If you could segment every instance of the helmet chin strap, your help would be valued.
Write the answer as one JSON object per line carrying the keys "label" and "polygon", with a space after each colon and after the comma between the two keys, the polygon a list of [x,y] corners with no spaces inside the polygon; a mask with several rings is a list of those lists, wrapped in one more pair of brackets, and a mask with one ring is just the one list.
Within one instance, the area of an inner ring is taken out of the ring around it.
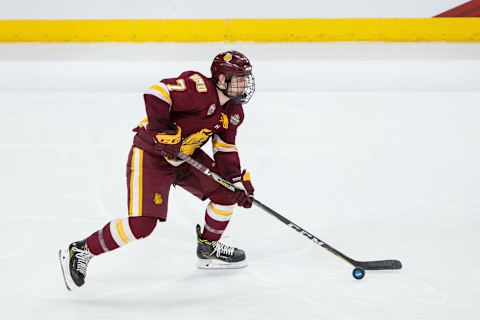
{"label": "helmet chin strap", "polygon": [[225,88],[223,89],[219,87],[218,82],[217,82],[216,86],[224,95],[230,99],[234,100],[234,97],[230,96],[228,93],[229,86],[231,82],[231,77],[225,79]]}

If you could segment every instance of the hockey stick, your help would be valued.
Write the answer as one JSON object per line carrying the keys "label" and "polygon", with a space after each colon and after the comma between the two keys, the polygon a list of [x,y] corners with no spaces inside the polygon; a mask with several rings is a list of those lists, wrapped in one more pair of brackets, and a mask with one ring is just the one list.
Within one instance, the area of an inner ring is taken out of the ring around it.
{"label": "hockey stick", "polygon": [[[386,270],[401,269],[402,265],[400,261],[396,260],[361,261],[355,260],[347,256],[326,243],[278,213],[264,204],[253,198],[253,204],[262,209],[296,231],[323,248],[357,268],[359,267],[365,270]],[[177,157],[184,160],[189,164],[211,178],[218,183],[233,192],[237,190],[234,185],[217,174],[211,171],[205,166],[192,158],[180,152]],[[354,271],[354,277],[358,279],[362,279],[364,274],[359,277],[355,276],[355,269]]]}

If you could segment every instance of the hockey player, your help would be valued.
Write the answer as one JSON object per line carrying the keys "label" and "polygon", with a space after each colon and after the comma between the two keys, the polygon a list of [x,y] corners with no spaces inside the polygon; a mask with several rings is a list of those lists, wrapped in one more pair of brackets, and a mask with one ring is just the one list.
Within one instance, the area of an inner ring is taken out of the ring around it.
{"label": "hockey player", "polygon": [[[243,250],[223,244],[219,241],[230,220],[236,205],[251,208],[254,189],[247,171],[241,170],[237,146],[235,144],[237,130],[244,120],[243,104],[247,103],[254,92],[254,79],[250,62],[244,55],[236,51],[229,51],[216,55],[211,66],[211,79],[196,71],[183,72],[179,77],[163,79],[147,89],[144,95],[147,117],[134,129],[136,133],[127,161],[128,217],[113,220],[83,240],[74,242],[58,253],[66,286],[69,290],[84,285],[88,264],[91,258],[116,249],[133,241],[149,236],[157,225],[157,221],[166,221],[170,186],[177,185],[203,200],[210,199],[206,208],[203,232],[200,226],[196,226],[198,264],[198,268],[238,268],[246,266],[246,256]],[[192,157],[223,177],[234,183],[238,190],[233,192],[221,186],[177,157],[179,152]],[[214,161],[201,148],[212,137]]]}

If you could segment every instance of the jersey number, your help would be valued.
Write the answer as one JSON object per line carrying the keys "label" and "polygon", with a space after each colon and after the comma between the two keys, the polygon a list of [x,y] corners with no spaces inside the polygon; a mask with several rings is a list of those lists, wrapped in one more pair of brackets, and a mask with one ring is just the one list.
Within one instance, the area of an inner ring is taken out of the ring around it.
{"label": "jersey number", "polygon": [[169,91],[185,91],[186,89],[186,85],[184,80],[182,79],[177,79],[176,81],[177,85],[167,84],[167,89],[168,87]]}
{"label": "jersey number", "polygon": [[[207,92],[207,87],[203,79],[200,75],[196,74],[193,75],[188,78],[195,82],[197,92],[202,93]],[[167,84],[167,88],[171,91],[184,91],[187,89],[185,81],[182,79],[177,79],[176,81],[176,85],[171,84]]]}

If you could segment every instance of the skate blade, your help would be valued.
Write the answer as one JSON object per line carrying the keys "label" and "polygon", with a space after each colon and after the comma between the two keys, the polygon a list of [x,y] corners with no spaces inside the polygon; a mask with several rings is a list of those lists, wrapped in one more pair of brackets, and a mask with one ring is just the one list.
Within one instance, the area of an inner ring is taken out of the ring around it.
{"label": "skate blade", "polygon": [[71,280],[69,267],[68,260],[68,250],[64,250],[60,249],[59,252],[59,260],[62,272],[63,279],[67,289],[71,292],[73,287],[74,289],[74,284],[73,280]]}
{"label": "skate blade", "polygon": [[211,270],[232,269],[238,269],[247,267],[248,264],[247,264],[246,260],[234,263],[230,263],[215,259],[199,259],[198,263],[197,264],[197,268],[205,270],[206,269]]}

